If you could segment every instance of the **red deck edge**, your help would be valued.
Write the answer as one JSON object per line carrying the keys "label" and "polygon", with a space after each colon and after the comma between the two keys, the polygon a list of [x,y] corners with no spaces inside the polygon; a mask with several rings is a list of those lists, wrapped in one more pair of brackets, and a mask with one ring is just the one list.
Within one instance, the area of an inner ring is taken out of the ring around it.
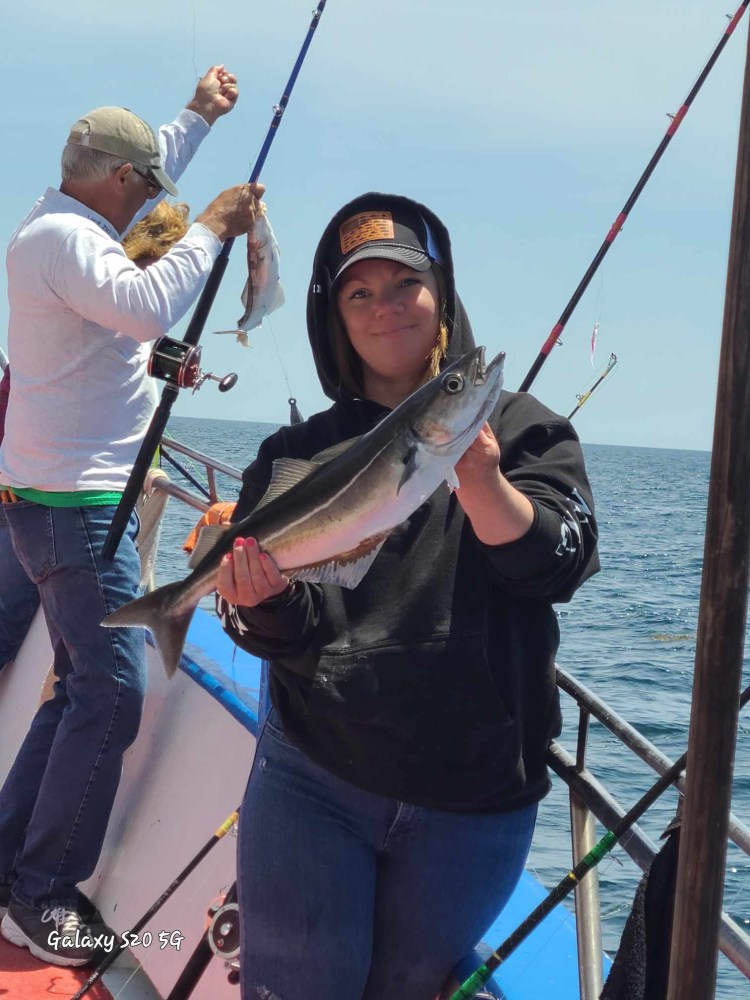
{"label": "red deck edge", "polygon": [[[44,964],[33,956],[27,949],[13,945],[0,936],[0,1000],[47,1000],[51,997],[72,997],[89,977],[94,967],[90,965],[76,968],[70,968]],[[111,994],[99,980],[87,993],[89,1000],[112,1000]]]}

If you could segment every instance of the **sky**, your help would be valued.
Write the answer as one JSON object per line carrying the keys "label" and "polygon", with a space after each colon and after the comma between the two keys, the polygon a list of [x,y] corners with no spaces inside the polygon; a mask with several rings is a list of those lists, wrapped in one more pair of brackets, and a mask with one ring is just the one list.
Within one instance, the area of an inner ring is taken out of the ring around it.
{"label": "sky", "polygon": [[[305,326],[305,302],[314,248],[330,216],[349,199],[370,189],[405,194],[425,203],[443,219],[452,234],[457,286],[479,345],[506,352],[506,388],[517,389],[628,197],[723,32],[740,0],[610,0],[511,2],[503,0],[329,0],[263,170],[269,217],[281,248],[281,277],[287,303],[251,335],[249,348],[212,332],[232,328],[244,311],[239,298],[247,275],[244,243],[238,240],[202,339],[204,370],[240,375],[236,388],[222,395],[210,381],[197,394],[182,390],[174,415],[278,423],[288,421],[290,391],[305,417],[328,406],[315,374]],[[706,82],[531,390],[549,407],[567,415],[615,352],[619,364],[573,420],[584,443],[709,450],[712,439],[747,26],[746,14]],[[131,0],[122,6],[85,0],[31,0],[3,8],[1,48],[6,81],[0,185],[0,239],[4,244],[47,186],[59,186],[59,156],[71,123],[94,106],[116,104],[128,107],[155,126],[172,119],[191,97],[197,80],[212,64],[223,63],[239,77],[240,99],[233,113],[218,121],[178,185],[195,215],[222,189],[247,180],[310,24],[314,0],[223,0]],[[0,345],[7,346],[7,297],[0,300]],[[595,323],[599,330],[593,366],[589,346]],[[171,334],[182,336],[189,316]]]}

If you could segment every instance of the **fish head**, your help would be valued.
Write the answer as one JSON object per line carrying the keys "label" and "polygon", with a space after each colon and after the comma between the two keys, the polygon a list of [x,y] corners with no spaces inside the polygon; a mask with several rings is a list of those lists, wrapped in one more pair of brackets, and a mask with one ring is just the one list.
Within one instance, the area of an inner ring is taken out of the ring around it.
{"label": "fish head", "polygon": [[501,352],[486,366],[484,360],[484,347],[477,347],[454,362],[412,396],[414,406],[409,421],[410,432],[421,448],[436,455],[458,459],[468,448],[497,403],[502,388],[505,353]]}

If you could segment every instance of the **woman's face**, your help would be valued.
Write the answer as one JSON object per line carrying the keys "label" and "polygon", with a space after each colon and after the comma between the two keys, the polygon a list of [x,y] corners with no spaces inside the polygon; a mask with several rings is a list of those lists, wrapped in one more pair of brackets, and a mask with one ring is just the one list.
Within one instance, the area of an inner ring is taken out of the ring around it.
{"label": "woman's face", "polygon": [[438,338],[440,307],[437,279],[432,271],[419,272],[392,260],[368,259],[355,263],[344,272],[336,292],[338,309],[353,348],[362,361],[365,389],[375,380],[379,382],[420,383],[427,371],[432,350]]}

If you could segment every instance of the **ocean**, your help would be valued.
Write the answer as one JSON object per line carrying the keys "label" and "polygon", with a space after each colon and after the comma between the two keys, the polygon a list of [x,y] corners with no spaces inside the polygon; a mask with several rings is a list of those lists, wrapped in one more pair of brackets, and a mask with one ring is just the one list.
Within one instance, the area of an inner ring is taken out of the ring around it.
{"label": "ocean", "polygon": [[[557,606],[562,638],[557,661],[672,759],[679,757],[687,747],[710,462],[707,452],[613,446],[583,445],[596,501],[602,571],[581,588],[569,604]],[[173,417],[166,434],[237,469],[246,467],[263,439],[279,425]],[[628,810],[657,777],[599,724],[592,721],[588,753],[589,769]],[[556,884],[570,868],[568,797],[565,786],[556,778],[552,793],[542,802],[529,865],[548,889]],[[615,953],[641,872],[619,846],[599,866],[604,948]],[[197,513],[171,499],[163,523],[156,582],[165,583],[185,575],[185,559],[179,547],[197,518]],[[732,844],[728,852],[724,910],[750,931],[750,860]],[[750,708],[740,714],[733,791],[733,813],[750,825]],[[716,996],[720,1000],[750,999],[750,983],[721,955]],[[651,809],[639,826],[655,843],[674,814],[677,797],[671,790]],[[578,716],[575,704],[563,694],[564,729],[560,742],[574,755]],[[221,500],[236,500],[239,483],[221,475],[216,481]],[[198,480],[206,481],[197,466],[175,455]],[[750,669],[746,650],[743,688],[750,680]],[[186,486],[179,474],[165,466],[173,481]]]}

